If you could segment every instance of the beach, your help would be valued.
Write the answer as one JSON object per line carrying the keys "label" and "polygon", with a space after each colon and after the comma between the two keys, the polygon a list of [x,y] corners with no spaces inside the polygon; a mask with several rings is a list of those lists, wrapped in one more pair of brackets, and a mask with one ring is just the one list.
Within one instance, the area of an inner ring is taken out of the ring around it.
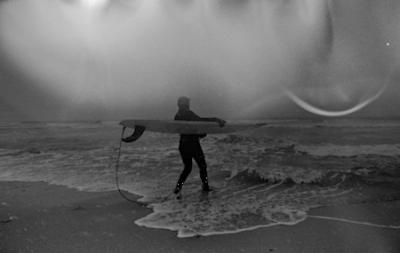
{"label": "beach", "polygon": [[[293,226],[281,225],[233,234],[176,238],[176,232],[166,230],[146,228],[135,225],[135,220],[151,212],[151,210],[141,205],[125,201],[116,191],[98,193],[79,191],[62,186],[51,185],[41,182],[0,182],[1,209],[0,214],[0,252],[8,253],[21,252],[174,252],[362,252],[374,252],[395,253],[400,251],[400,230],[375,227],[338,221],[323,220],[309,217],[305,221]],[[400,201],[386,202],[328,207],[313,210],[310,215],[332,216],[383,224],[400,224]]]}
{"label": "beach", "polygon": [[[177,147],[179,136],[147,132],[135,143],[122,145],[118,172],[116,167],[120,130],[117,122],[26,122],[4,123],[0,125],[0,252],[244,252],[400,252],[400,147],[398,139],[400,121],[362,120],[320,121],[278,120],[268,122],[267,126],[241,133],[225,135],[209,135],[201,142],[207,158],[210,183],[215,190],[208,194],[203,194],[196,166],[184,185],[181,199],[174,198],[171,193],[182,166]],[[121,197],[117,190],[116,178],[121,189],[131,202]]]}

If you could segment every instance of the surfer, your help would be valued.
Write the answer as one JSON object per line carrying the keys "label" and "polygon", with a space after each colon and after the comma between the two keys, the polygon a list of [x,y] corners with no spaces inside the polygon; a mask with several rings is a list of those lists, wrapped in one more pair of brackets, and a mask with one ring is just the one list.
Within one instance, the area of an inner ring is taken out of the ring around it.
{"label": "surfer", "polygon": [[[175,194],[179,194],[182,188],[185,181],[189,175],[192,169],[192,159],[194,159],[199,167],[199,171],[200,177],[202,181],[202,189],[205,193],[211,191],[208,181],[207,170],[207,166],[204,154],[201,147],[199,139],[204,138],[207,134],[181,134],[179,144],[179,150],[184,166],[182,173],[181,173],[174,191]],[[221,128],[227,123],[223,120],[218,118],[203,118],[199,116],[190,110],[190,99],[187,97],[179,97],[177,103],[179,110],[175,116],[175,120],[190,121],[200,121],[217,122]]]}

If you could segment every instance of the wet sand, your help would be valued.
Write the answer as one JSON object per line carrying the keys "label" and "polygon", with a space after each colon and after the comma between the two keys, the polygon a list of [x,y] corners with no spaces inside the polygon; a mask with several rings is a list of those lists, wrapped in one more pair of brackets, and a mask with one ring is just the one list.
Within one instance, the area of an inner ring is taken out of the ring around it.
{"label": "wet sand", "polygon": [[[0,253],[29,252],[86,252],[214,252],[355,252],[400,253],[400,230],[350,223],[344,220],[347,219],[385,225],[400,225],[400,201],[396,201],[318,208],[310,212],[310,217],[305,221],[293,226],[282,225],[234,234],[178,239],[175,231],[144,228],[134,224],[135,220],[148,214],[152,210],[139,204],[127,202],[116,192],[95,193],[78,191],[74,189],[37,182],[0,182]],[[318,216],[341,218],[343,221],[322,219]]]}

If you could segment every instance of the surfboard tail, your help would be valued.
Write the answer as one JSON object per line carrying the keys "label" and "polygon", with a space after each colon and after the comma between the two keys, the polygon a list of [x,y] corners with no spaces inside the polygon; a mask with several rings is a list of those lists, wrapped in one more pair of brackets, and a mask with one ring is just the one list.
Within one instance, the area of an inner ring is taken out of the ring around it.
{"label": "surfboard tail", "polygon": [[146,127],[138,125],[136,127],[135,125],[134,131],[131,136],[124,138],[122,138],[122,141],[128,143],[129,143],[133,142],[137,140],[141,137],[144,132],[146,128]]}

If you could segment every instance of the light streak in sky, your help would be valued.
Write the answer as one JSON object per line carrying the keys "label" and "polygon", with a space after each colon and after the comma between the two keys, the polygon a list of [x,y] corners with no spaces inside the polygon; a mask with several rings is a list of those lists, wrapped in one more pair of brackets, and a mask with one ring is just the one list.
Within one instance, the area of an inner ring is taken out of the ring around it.
{"label": "light streak in sky", "polygon": [[329,110],[318,107],[304,100],[291,91],[289,90],[285,90],[286,95],[296,104],[300,107],[309,112],[318,115],[329,117],[338,117],[348,115],[356,112],[362,109],[380,97],[385,91],[388,85],[388,81],[385,81],[384,85],[381,87],[377,93],[365,100],[360,102],[354,106],[344,110]]}

